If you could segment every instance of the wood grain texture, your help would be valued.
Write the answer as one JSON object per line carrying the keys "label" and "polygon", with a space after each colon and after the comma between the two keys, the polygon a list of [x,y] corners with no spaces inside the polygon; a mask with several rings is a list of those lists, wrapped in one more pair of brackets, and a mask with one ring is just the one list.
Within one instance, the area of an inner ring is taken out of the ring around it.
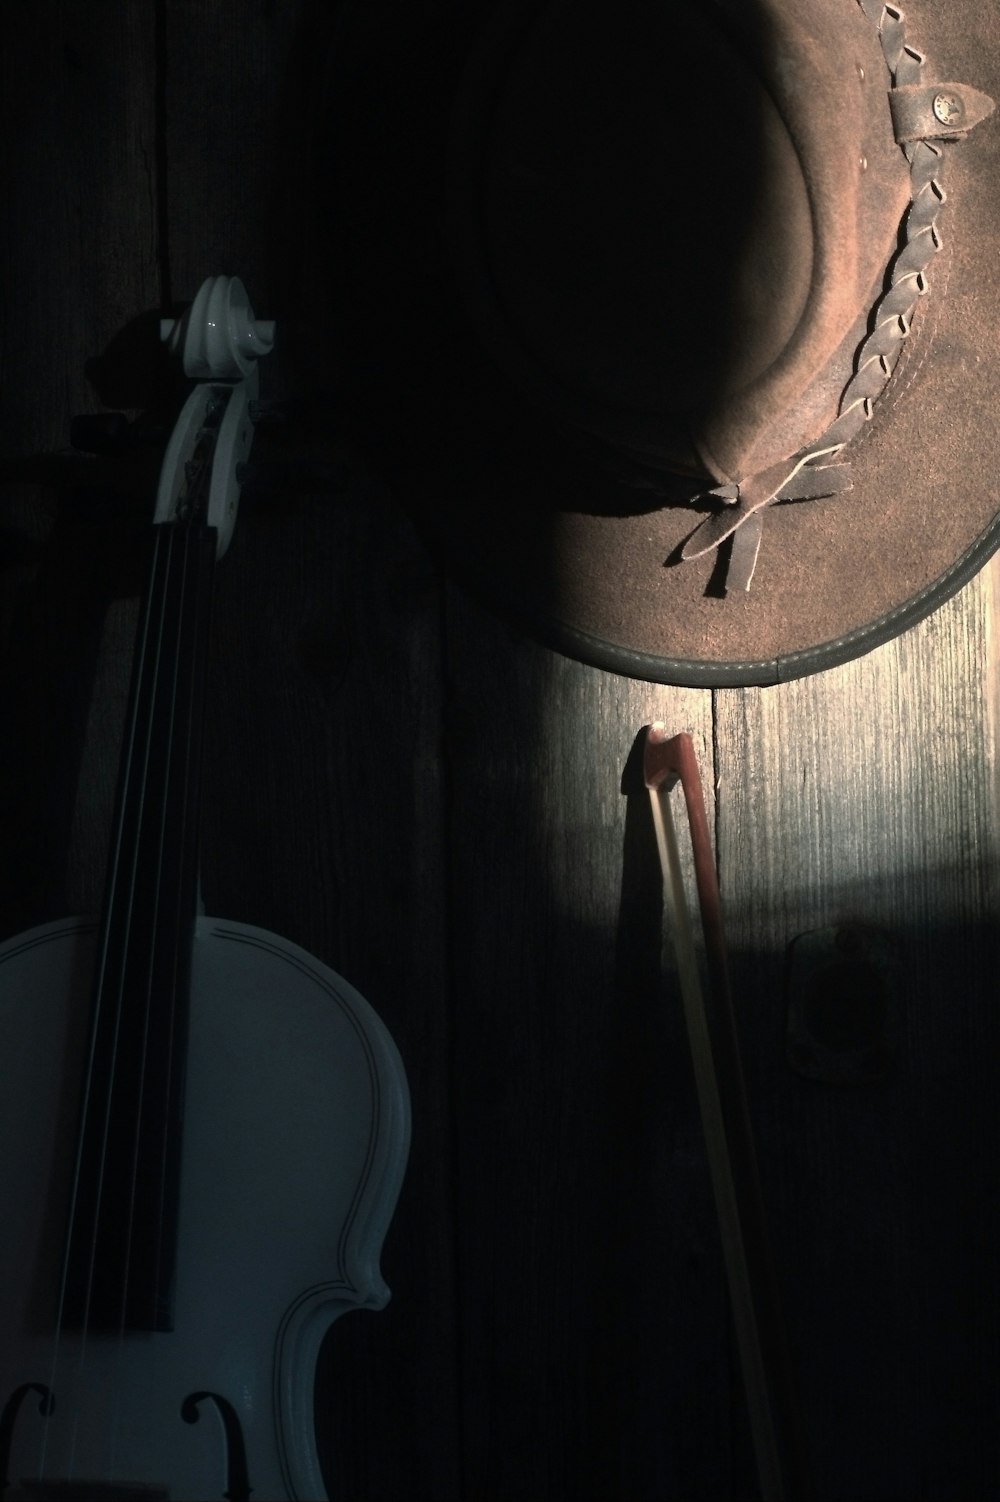
{"label": "wood grain texture", "polygon": [[591,671],[517,637],[455,590],[449,599],[447,741],[449,772],[459,1239],[463,1332],[463,1417],[467,1496],[488,1497],[723,1496],[730,1482],[728,1334],[721,1265],[679,1006],[661,980],[661,880],[642,779],[627,798],[620,785],[637,732],[655,717],[694,733],[711,788],[710,695],[658,689]]}
{"label": "wood grain texture", "polygon": [[1000,838],[1000,773],[1000,674],[997,669],[1000,662],[1000,559],[995,555],[983,572],[978,586],[983,590],[985,671],[984,694],[986,713],[984,724],[983,773],[987,796],[991,807],[990,825],[994,839]]}
{"label": "wood grain texture", "polygon": [[5,129],[2,176],[5,211],[0,251],[4,295],[0,303],[0,379],[4,395],[4,456],[58,451],[68,443],[67,415],[100,408],[93,362],[126,321],[159,301],[155,188],[154,8],[151,0],[130,5],[117,16],[97,14],[82,0],[54,0],[45,6],[5,8],[1,75]]}
{"label": "wood grain texture", "polygon": [[[0,154],[5,210],[0,243],[0,549],[3,573],[3,639],[7,648],[0,669],[0,694],[11,712],[3,720],[0,756],[0,817],[5,833],[0,881],[0,912],[6,933],[76,907],[93,910],[99,902],[117,746],[114,726],[98,741],[84,739],[104,614],[124,554],[108,500],[84,462],[52,485],[59,465],[45,459],[67,448],[72,415],[100,410],[115,379],[115,362],[106,358],[108,347],[128,320],[159,302],[155,166],[154,16],[152,3],[131,5],[119,15],[69,0],[43,6],[6,8],[0,78],[4,147]],[[77,800],[77,786],[94,791]]]}
{"label": "wood grain texture", "polygon": [[[322,0],[296,0],[280,4],[171,0],[164,5],[161,44],[165,82],[165,186],[170,297],[183,305],[192,298],[205,275],[240,275],[260,314],[278,320],[279,338],[268,363],[268,397],[291,395],[307,405],[329,390],[339,354],[328,316],[330,266],[317,232],[326,208],[317,149],[325,113],[324,81],[337,23],[336,8]],[[323,427],[329,428],[330,406],[326,407]]]}
{"label": "wood grain texture", "polygon": [[[989,1495],[997,1456],[993,1421],[1000,1392],[993,1358],[999,1327],[992,1258],[998,1227],[993,1193],[998,1123],[992,1076],[998,1041],[994,1004],[998,912],[995,732],[989,713],[995,664],[989,631],[992,575],[983,575],[922,625],[857,663],[779,688],[717,693],[717,749],[720,770],[719,859],[760,1156],[798,1354],[821,1497]],[[898,955],[899,1047],[886,1081],[850,1088],[801,1079],[784,1060],[786,947],[797,934],[847,922],[882,928]]]}
{"label": "wood grain texture", "polygon": [[[317,1395],[317,1419],[333,1497],[392,1496],[413,1486],[430,1495],[455,1495],[454,1277],[447,1080],[447,998],[440,774],[440,676],[436,577],[422,562],[405,522],[375,490],[362,484],[339,497],[313,496],[245,520],[220,583],[217,618],[215,699],[206,790],[211,809],[205,821],[205,891],[210,910],[245,915],[300,942],[348,977],[375,1006],[403,1054],[413,1102],[414,1140],[403,1195],[385,1250],[384,1269],[394,1300],[384,1315],[347,1319],[331,1333]],[[381,571],[368,573],[378,535]]]}

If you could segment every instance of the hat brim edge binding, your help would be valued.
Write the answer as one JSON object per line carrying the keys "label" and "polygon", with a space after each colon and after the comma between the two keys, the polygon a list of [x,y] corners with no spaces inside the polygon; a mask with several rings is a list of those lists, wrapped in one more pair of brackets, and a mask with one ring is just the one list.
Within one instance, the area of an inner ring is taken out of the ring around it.
{"label": "hat brim edge binding", "polygon": [[1000,512],[949,569],[916,594],[863,627],[817,645],[772,658],[726,661],[674,658],[652,654],[615,644],[538,610],[488,582],[485,568],[473,568],[467,553],[449,548],[449,536],[426,525],[421,529],[428,544],[438,552],[461,586],[489,608],[500,611],[507,622],[518,623],[533,640],[586,666],[626,677],[667,686],[710,689],[725,688],[771,687],[842,666],[891,641],[929,617],[968,585],[1000,547]]}

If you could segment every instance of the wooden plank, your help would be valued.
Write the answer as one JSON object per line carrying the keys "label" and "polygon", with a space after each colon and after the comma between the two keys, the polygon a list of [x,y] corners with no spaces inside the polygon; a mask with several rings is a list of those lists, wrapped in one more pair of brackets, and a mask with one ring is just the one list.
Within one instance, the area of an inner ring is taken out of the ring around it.
{"label": "wooden plank", "polygon": [[441,715],[438,586],[403,519],[375,489],[360,482],[343,494],[302,496],[293,515],[282,505],[246,518],[219,579],[213,709],[206,776],[205,898],[210,910],[260,924],[291,938],[338,969],[369,999],[398,1043],[408,1076],[414,1113],[413,1146],[401,1201],[388,1236],[383,1267],[394,1298],[386,1313],[341,1321],[327,1342],[317,1392],[317,1421],[332,1496],[356,1498],[406,1494],[409,1478],[430,1496],[457,1496],[453,1235],[445,1068],[448,1056],[440,765],[436,754]]}
{"label": "wooden plank", "polygon": [[590,670],[520,638],[455,590],[449,604],[447,750],[450,774],[459,1245],[463,1318],[466,1495],[485,1498],[718,1496],[729,1494],[729,1354],[723,1274],[679,1004],[661,978],[661,879],[645,793],[622,796],[621,779],[636,735],[653,718],[693,732],[711,797],[711,695],[661,689]]}
{"label": "wooden plank", "polygon": [[246,285],[258,314],[279,320],[280,336],[268,363],[267,384],[270,398],[293,394],[300,403],[328,384],[338,356],[330,323],[329,256],[321,240],[324,212],[323,171],[319,149],[325,103],[324,86],[336,20],[328,8],[304,0],[248,7],[231,0],[215,5],[206,0],[169,0],[164,29],[169,276],[170,296],[181,304],[191,300],[206,275],[238,275]]}
{"label": "wooden plank", "polygon": [[0,367],[4,391],[3,419],[5,456],[56,452],[68,442],[68,419],[74,412],[100,409],[95,358],[130,319],[158,302],[152,0],[130,6],[119,17],[105,21],[81,0],[49,0],[42,6],[10,10],[5,17],[5,43],[0,64],[5,132],[3,147],[6,231],[0,243],[2,285]]}
{"label": "wooden plank", "polygon": [[[986,710],[982,756],[985,776],[992,798],[990,827],[996,838],[996,831],[1000,830],[1000,558],[996,554],[982,573],[979,584],[983,591],[984,621],[984,695]],[[995,879],[995,870],[987,864],[988,879]]]}
{"label": "wooden plank", "polygon": [[[995,679],[995,571],[985,573],[923,624],[862,660],[819,676],[770,689],[717,693],[719,861],[764,1182],[772,1210],[821,1497],[986,1495],[994,1481],[998,1311],[992,1251],[998,1230],[993,1186],[998,1120],[993,1077],[998,1041],[995,1009],[997,870]],[[797,934],[847,923],[883,929],[898,956],[899,1045],[885,1081],[847,1087],[798,1077],[785,1063],[786,949]]]}
{"label": "wooden plank", "polygon": [[317,1388],[317,1427],[331,1496],[351,1499],[459,1495],[454,1245],[447,1062],[449,1058],[441,725],[440,583],[404,518],[337,444],[335,410],[316,391],[327,378],[332,334],[323,322],[324,258],[310,214],[322,184],[313,176],[309,148],[323,102],[320,84],[333,18],[311,3],[248,8],[237,0],[178,0],[166,8],[166,155],[170,277],[173,297],[190,299],[205,275],[225,273],[243,277],[259,314],[278,320],[278,346],[261,373],[267,397],[292,394],[300,407],[288,434],[258,438],[253,460],[271,465],[272,483],[244,506],[230,555],[220,569],[205,833],[205,896],[211,908],[285,934],[344,974],[371,1001],[399,1045],[413,1098],[413,1146],[402,1197],[387,1240],[383,1267],[394,1298],[385,1313],[340,1321],[325,1344]]}
{"label": "wooden plank", "polygon": [[0,859],[0,925],[6,934],[66,911],[94,911],[99,904],[116,758],[117,706],[99,696],[91,721],[105,726],[101,740],[84,739],[106,606],[121,584],[120,524],[109,525],[109,507],[90,471],[55,460],[68,445],[71,418],[117,400],[114,344],[129,321],[159,304],[155,159],[154,10],[151,0],[111,13],[71,0],[50,0],[42,6],[7,8],[0,72],[5,230],[0,242],[0,542],[2,546],[0,692],[8,711],[0,727],[0,820],[5,832]]}

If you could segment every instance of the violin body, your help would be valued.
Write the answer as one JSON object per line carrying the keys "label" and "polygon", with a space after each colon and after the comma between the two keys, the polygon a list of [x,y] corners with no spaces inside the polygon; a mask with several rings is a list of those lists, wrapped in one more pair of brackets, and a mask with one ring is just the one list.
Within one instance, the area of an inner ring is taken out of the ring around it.
{"label": "violin body", "polygon": [[51,922],[0,946],[0,1498],[112,1499],[325,1498],[315,1439],[313,1395],[318,1348],[334,1319],[351,1308],[380,1308],[389,1299],[378,1262],[409,1152],[409,1101],[402,1064],[385,1026],[357,991],[306,951],[262,929],[199,916],[200,779],[213,573],[230,537],[257,410],[258,360],[273,343],[274,325],[256,321],[239,278],[208,278],[184,318],[160,326],[194,383],[167,443],[155,506],[100,919]]}
{"label": "violin body", "polygon": [[318,1349],[333,1320],[351,1308],[380,1309],[389,1296],[378,1269],[381,1246],[401,1184],[408,1149],[409,1113],[405,1075],[392,1039],[368,1003],[337,974],[296,946],[262,929],[200,916],[193,943],[171,1330],[61,1328],[59,1316],[65,1222],[74,1191],[74,1133],[82,1111],[90,1028],[89,999],[98,944],[97,920],[62,920],[34,929],[0,946],[0,1199],[5,1221],[0,1261],[0,1497],[205,1498],[325,1498],[314,1435],[313,1388]]}

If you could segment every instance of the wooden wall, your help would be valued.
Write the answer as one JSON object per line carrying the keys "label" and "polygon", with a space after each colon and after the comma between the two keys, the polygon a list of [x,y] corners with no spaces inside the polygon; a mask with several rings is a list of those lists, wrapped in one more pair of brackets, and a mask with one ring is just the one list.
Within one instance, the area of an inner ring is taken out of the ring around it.
{"label": "wooden wall", "polygon": [[[144,459],[85,470],[65,451],[73,413],[148,406],[138,347],[161,307],[190,300],[205,274],[236,272],[285,336],[268,377],[270,395],[321,394],[287,440],[259,440],[270,477],[247,502],[217,589],[202,878],[208,911],[273,928],[332,964],[370,999],[399,1044],[413,1095],[413,1157],[383,1258],[394,1300],[383,1314],[346,1317],[329,1338],[319,1370],[317,1420],[333,1498],[717,1498],[754,1495],[752,1455],[736,1371],[719,1246],[677,996],[661,969],[658,873],[643,804],[621,790],[635,736],[653,718],[693,732],[712,809],[751,1106],[820,1498],[980,1498],[1000,1494],[996,1156],[997,1152],[996,569],[989,569],[926,623],[861,661],[805,681],[763,690],[686,691],[635,683],[572,663],[520,637],[443,578],[393,500],[344,442],[321,393],[336,384],[336,346],[323,321],[323,263],[309,236],[315,113],[333,15],[310,0],[139,0],[123,5],[46,0],[5,10],[0,75],[4,220],[0,248],[0,933],[98,906],[136,610],[135,542]],[[855,922],[879,927],[895,960],[896,1048],[883,1081],[847,1087],[804,1078],[786,1062],[787,945],[803,932]]]}

